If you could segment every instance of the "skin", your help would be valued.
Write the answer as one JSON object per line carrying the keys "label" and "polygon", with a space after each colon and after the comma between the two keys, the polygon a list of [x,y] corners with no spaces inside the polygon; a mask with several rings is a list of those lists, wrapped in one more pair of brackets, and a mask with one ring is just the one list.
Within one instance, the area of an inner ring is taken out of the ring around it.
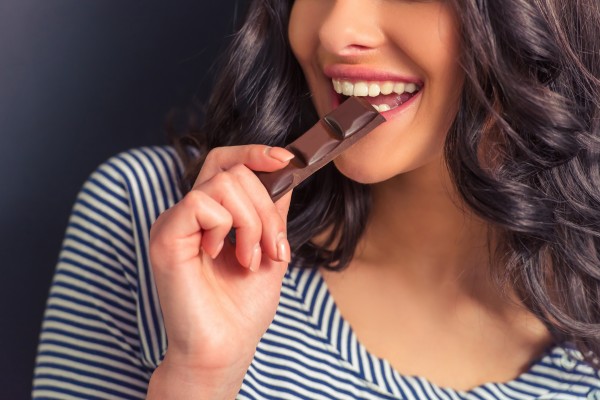
{"label": "skin", "polygon": [[494,242],[484,222],[466,210],[451,182],[443,158],[443,142],[455,114],[463,78],[457,59],[459,55],[458,20],[448,2],[428,1],[296,0],[292,11],[289,32],[292,49],[303,70],[319,114],[324,115],[332,109],[331,65],[373,73],[381,71],[419,81],[423,86],[420,94],[401,110],[387,117],[387,121],[334,161],[337,167],[346,177],[372,186],[373,206],[367,228],[350,266],[341,273],[321,271],[339,309],[365,347],[375,354],[388,360],[401,374],[422,376],[439,385],[465,390],[493,381],[508,381],[520,374],[552,341],[543,325],[521,305],[514,293],[503,294],[490,280],[489,244]]}
{"label": "skin", "polygon": [[[169,344],[164,360],[151,376],[147,399],[234,399],[251,360],[258,342],[272,320],[278,303],[281,284],[290,256],[289,244],[285,238],[286,220],[291,194],[285,195],[274,205],[265,189],[252,171],[273,171],[284,167],[294,155],[283,149],[257,145],[214,149],[210,152],[192,190],[177,204],[162,214],[152,227],[150,238],[150,256]],[[231,244],[226,237],[232,227],[236,227],[236,245]]]}
{"label": "skin", "polygon": [[[462,78],[456,59],[458,52],[458,42],[455,19],[446,6],[438,2],[414,2],[393,0],[379,1],[350,0],[336,1],[299,0],[294,3],[289,28],[289,35],[291,47],[303,70],[312,94],[312,98],[318,112],[322,116],[331,111],[334,107],[331,81],[324,71],[329,66],[352,66],[373,72],[390,72],[423,82],[424,87],[409,107],[373,132],[335,160],[337,168],[351,179],[364,183],[380,182],[432,162],[439,162],[445,135],[455,114]],[[368,161],[375,159],[381,162],[375,163]]]}
{"label": "skin", "polygon": [[[336,160],[336,166],[350,178],[373,185],[373,212],[351,267],[339,274],[322,273],[341,311],[363,343],[373,353],[389,360],[399,372],[421,375],[439,384],[463,390],[487,381],[511,379],[550,342],[544,328],[510,296],[503,296],[489,283],[487,225],[463,209],[443,166],[442,144],[455,112],[462,79],[456,60],[458,53],[457,18],[444,3],[432,1],[370,0],[297,0],[293,8],[289,30],[291,46],[305,73],[318,112],[322,115],[334,108],[331,80],[323,72],[329,64],[356,67],[405,75],[422,83],[422,92],[407,106]],[[176,205],[160,216],[151,229],[150,254],[169,343],[165,358],[150,380],[148,399],[234,399],[262,334],[266,331],[276,311],[281,283],[291,254],[285,236],[290,193],[274,204],[252,171],[273,171],[284,167],[293,155],[280,148],[252,145],[211,150],[192,190]],[[231,244],[225,236],[236,227],[236,245]]]}

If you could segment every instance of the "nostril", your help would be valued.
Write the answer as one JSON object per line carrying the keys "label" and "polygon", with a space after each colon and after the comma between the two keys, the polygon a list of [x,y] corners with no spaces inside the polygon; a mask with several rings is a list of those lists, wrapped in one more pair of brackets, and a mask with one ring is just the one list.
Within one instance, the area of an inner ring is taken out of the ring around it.
{"label": "nostril", "polygon": [[[330,9],[326,12],[319,31],[319,39],[321,44],[326,51],[331,54],[343,57],[350,57],[360,55],[371,51],[379,47],[385,43],[386,36],[380,28],[380,24],[373,9],[362,7],[358,10],[357,4],[353,2],[345,2],[339,1],[334,3]],[[366,5],[369,2],[362,2]]]}
{"label": "nostril", "polygon": [[351,56],[363,53],[372,49],[371,47],[362,45],[355,44],[351,44],[344,47],[339,53],[340,56]]}

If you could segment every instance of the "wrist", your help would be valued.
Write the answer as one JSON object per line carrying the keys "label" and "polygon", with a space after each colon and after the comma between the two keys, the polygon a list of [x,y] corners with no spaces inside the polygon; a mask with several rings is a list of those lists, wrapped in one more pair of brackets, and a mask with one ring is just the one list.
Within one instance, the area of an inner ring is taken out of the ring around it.
{"label": "wrist", "polygon": [[152,375],[148,388],[147,400],[156,399],[166,400],[173,399],[188,399],[201,400],[205,399],[216,400],[230,400],[235,398],[240,388],[250,362],[241,362],[237,365],[226,366],[217,368],[205,368],[169,358],[168,352],[163,361]]}

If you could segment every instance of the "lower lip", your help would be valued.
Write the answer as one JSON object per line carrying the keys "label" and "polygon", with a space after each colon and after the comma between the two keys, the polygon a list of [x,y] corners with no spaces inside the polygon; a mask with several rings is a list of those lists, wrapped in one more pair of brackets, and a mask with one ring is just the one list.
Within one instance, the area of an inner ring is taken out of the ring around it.
{"label": "lower lip", "polygon": [[[415,95],[402,104],[394,108],[387,111],[381,112],[380,113],[386,120],[386,121],[391,119],[405,110],[418,98],[420,97],[422,90],[419,90]],[[334,95],[334,99],[333,104],[334,108],[337,108],[341,103],[341,96],[334,91],[333,90]]]}
{"label": "lower lip", "polygon": [[393,118],[397,115],[401,113],[409,107],[418,98],[420,97],[421,91],[418,91],[418,92],[405,102],[402,104],[394,108],[387,111],[381,112],[380,113],[386,120],[386,121],[391,119]]}

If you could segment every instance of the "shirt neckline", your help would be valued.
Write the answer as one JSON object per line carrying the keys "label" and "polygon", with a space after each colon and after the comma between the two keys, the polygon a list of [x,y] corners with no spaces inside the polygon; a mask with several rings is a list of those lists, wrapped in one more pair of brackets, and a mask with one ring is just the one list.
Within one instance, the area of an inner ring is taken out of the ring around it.
{"label": "shirt neckline", "polygon": [[[303,294],[312,320],[329,342],[330,346],[337,352],[342,365],[361,379],[370,387],[395,398],[441,400],[471,398],[490,398],[506,400],[513,399],[530,400],[537,399],[557,389],[559,385],[562,391],[573,385],[554,377],[554,375],[568,373],[575,369],[579,362],[569,357],[564,347],[553,343],[535,360],[530,365],[528,369],[510,381],[502,382],[489,382],[465,391],[437,385],[422,376],[404,375],[394,369],[389,362],[370,353],[358,339],[351,326],[343,317],[333,298],[321,273],[318,268],[299,267],[309,274],[303,286]],[[569,358],[572,365],[565,369],[565,358]]]}

